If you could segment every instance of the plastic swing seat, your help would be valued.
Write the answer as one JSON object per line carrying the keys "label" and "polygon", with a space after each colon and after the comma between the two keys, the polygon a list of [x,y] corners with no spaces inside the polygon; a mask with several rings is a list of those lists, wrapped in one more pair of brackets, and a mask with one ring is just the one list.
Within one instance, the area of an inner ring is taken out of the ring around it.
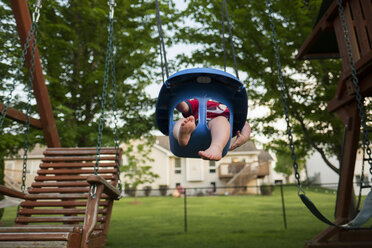
{"label": "plastic swing seat", "polygon": [[[231,137],[235,136],[237,131],[241,130],[246,122],[248,105],[247,100],[247,94],[244,86],[241,81],[232,75],[223,71],[209,68],[195,68],[180,71],[170,76],[164,83],[159,94],[156,106],[156,123],[160,131],[165,135],[169,136],[170,147],[173,154],[179,157],[201,158],[197,152],[207,149],[211,142],[211,136],[206,119],[207,101],[212,99],[226,105],[230,111],[230,116],[229,120],[232,127],[229,140],[223,151],[222,156],[225,156],[230,146]],[[177,140],[173,137],[174,117],[174,110],[177,104],[188,99],[197,99],[199,103],[199,120],[195,129],[191,135],[190,140],[187,146],[179,146]]]}

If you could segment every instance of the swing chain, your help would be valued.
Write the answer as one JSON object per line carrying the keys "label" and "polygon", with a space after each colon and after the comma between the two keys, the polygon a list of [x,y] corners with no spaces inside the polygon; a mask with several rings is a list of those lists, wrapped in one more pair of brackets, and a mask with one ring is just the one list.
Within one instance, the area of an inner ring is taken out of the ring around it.
{"label": "swing chain", "polygon": [[271,5],[272,4],[270,0],[266,0],[266,4],[269,12],[270,26],[272,32],[274,47],[275,56],[277,68],[278,77],[282,98],[283,108],[285,116],[285,120],[287,125],[287,133],[290,144],[291,153],[291,157],[293,161],[293,166],[295,173],[295,178],[297,182],[298,190],[298,194],[305,194],[302,188],[302,185],[300,179],[300,175],[298,169],[298,164],[296,160],[295,146],[294,145],[291,125],[290,124],[288,105],[287,100],[287,96],[285,92],[285,88],[284,81],[281,68],[280,57],[276,29],[274,23],[273,16],[273,11]]}
{"label": "swing chain", "polygon": [[28,79],[27,92],[27,97],[26,128],[24,142],[23,166],[22,173],[22,182],[21,189],[23,193],[25,190],[25,185],[27,169],[28,152],[29,140],[30,127],[31,105],[31,101],[33,88],[35,57],[36,52],[37,36],[37,23],[33,21],[31,28],[31,32],[33,35],[31,57],[29,75]]}
{"label": "swing chain", "polygon": [[32,15],[32,19],[33,23],[37,23],[39,19],[40,15],[40,9],[42,8],[41,1],[42,0],[36,0],[35,4],[34,5],[35,9]]}
{"label": "swing chain", "polygon": [[113,53],[111,59],[111,78],[113,94],[113,107],[114,127],[114,132],[115,152],[115,162],[117,170],[118,188],[121,193],[122,187],[122,185],[120,177],[120,167],[119,146],[119,136],[118,131],[117,104],[117,100],[116,98],[117,94],[116,73],[115,69],[115,65],[114,50],[112,51]]}
{"label": "swing chain", "polygon": [[[366,117],[364,105],[362,96],[360,92],[359,81],[357,76],[357,72],[356,70],[351,46],[349,30],[348,29],[345,18],[345,12],[342,4],[343,0],[338,0],[338,8],[342,21],[342,23],[348,56],[349,61],[351,70],[352,77],[352,81],[356,95],[356,98],[359,111],[359,115],[361,120],[361,124],[363,129],[363,152],[365,149],[368,156],[368,162],[370,166],[369,172],[372,176],[372,161],[370,143],[368,136],[368,130],[366,124]],[[364,161],[364,156],[363,159]]]}
{"label": "swing chain", "polygon": [[[100,155],[101,149],[102,136],[104,125],[105,106],[106,104],[107,98],[108,78],[109,80],[110,64],[112,63],[113,49],[113,30],[114,26],[113,9],[115,5],[113,0],[110,0],[108,3],[110,7],[109,21],[108,34],[108,40],[107,44],[106,57],[103,88],[101,103],[101,108],[99,121],[98,132],[97,142],[96,149],[96,160],[94,168],[94,175],[98,175]],[[94,190],[91,190],[91,195],[94,199],[95,195]],[[96,187],[96,184],[91,187]]]}
{"label": "swing chain", "polygon": [[114,9],[116,5],[115,0],[109,0],[108,3],[108,4],[110,8],[109,16],[110,20],[114,18]]}
{"label": "swing chain", "polygon": [[[21,70],[21,69],[24,65],[28,51],[29,46],[31,42],[32,36],[34,35],[35,31],[37,28],[37,24],[33,22],[31,25],[30,30],[28,33],[22,52],[22,56],[20,57],[15,76],[15,79],[20,78]],[[11,87],[8,94],[6,95],[4,103],[4,107],[2,111],[1,110],[0,123],[0,127],[1,129],[11,100],[15,89],[15,80],[12,81]]]}

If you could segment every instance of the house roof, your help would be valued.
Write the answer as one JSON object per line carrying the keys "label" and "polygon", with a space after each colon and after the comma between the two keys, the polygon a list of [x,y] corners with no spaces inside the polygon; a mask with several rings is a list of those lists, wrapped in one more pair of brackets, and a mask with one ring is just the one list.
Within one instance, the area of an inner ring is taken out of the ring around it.
{"label": "house roof", "polygon": [[273,159],[271,155],[266,151],[262,150],[260,150],[260,152],[258,156],[258,160],[261,161],[272,161]]}
{"label": "house roof", "polygon": [[[254,143],[255,142],[249,141],[248,142],[239,147],[234,150],[234,152],[247,152],[258,151]],[[156,136],[156,144],[170,151],[169,138],[168,136]],[[231,141],[232,144],[235,139],[234,137]]]}

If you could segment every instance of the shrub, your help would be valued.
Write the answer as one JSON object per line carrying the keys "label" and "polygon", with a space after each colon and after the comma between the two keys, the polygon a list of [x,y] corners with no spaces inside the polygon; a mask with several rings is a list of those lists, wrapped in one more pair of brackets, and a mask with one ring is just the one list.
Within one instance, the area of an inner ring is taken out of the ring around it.
{"label": "shrub", "polygon": [[161,196],[166,196],[167,194],[168,186],[166,185],[159,185],[159,188]]}
{"label": "shrub", "polygon": [[151,192],[152,188],[151,186],[146,186],[142,189],[144,189],[144,192],[145,196],[149,196]]}
{"label": "shrub", "polygon": [[262,184],[260,187],[261,194],[264,195],[272,195],[272,193],[274,189],[273,185]]}

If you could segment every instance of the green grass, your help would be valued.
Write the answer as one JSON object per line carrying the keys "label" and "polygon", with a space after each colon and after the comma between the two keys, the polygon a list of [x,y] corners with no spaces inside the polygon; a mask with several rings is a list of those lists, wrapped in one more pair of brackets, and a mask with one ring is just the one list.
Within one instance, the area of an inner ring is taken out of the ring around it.
{"label": "green grass", "polygon": [[[138,198],[139,204],[132,204],[134,198],[124,198],[114,204],[107,244],[107,248],[120,247],[128,247],[195,248],[209,247],[218,248],[267,248],[293,248],[304,247],[304,242],[311,239],[327,226],[313,217],[300,200],[295,187],[285,187],[285,200],[288,228],[284,229],[280,191],[277,187],[272,196],[229,196],[191,197],[187,198],[188,233],[184,233],[184,198],[152,197]],[[322,212],[326,216],[332,220],[336,195],[332,193],[316,192],[309,189],[307,194]],[[14,220],[16,208],[7,208],[1,225],[10,225]]]}

